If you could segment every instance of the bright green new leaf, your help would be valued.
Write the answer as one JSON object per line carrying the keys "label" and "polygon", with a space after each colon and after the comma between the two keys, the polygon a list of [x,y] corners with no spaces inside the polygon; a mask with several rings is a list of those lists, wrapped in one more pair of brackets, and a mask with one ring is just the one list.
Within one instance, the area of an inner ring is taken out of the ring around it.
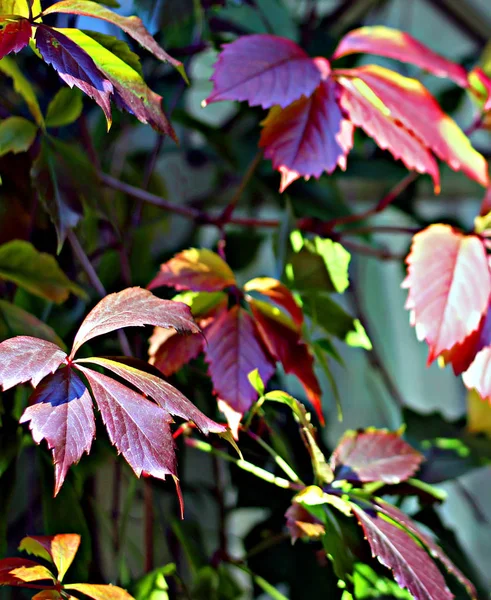
{"label": "bright green new leaf", "polygon": [[194,317],[196,318],[204,316],[221,303],[226,302],[227,296],[225,292],[199,292],[188,291],[177,294],[172,300],[181,302],[189,306]]}
{"label": "bright green new leaf", "polygon": [[253,388],[256,390],[259,396],[263,396],[265,391],[265,387],[260,375],[258,369],[255,369],[248,374],[248,379]]}
{"label": "bright green new leaf", "polygon": [[8,56],[6,56],[0,60],[0,71],[12,79],[13,81],[15,91],[22,96],[26,103],[37,124],[42,128],[44,125],[44,119],[35,93],[29,81],[27,80],[18,66],[16,60]]}
{"label": "bright green new leaf", "polygon": [[28,242],[20,240],[14,240],[0,246],[0,278],[14,283],[34,294],[57,303],[61,303],[67,299],[70,292],[82,297],[86,296],[85,292],[78,286],[69,280],[60,268],[53,256],[36,250],[33,245]]}
{"label": "bright green new leaf", "polygon": [[348,268],[351,257],[350,253],[340,244],[329,239],[317,237],[314,240],[314,246],[317,253],[322,257],[336,292],[343,293],[349,286]]}
{"label": "bright green new leaf", "polygon": [[83,30],[83,32],[127,64],[143,78],[144,76],[141,64],[140,57],[130,49],[127,43],[113,36],[94,31]]}
{"label": "bright green new leaf", "polygon": [[79,118],[83,109],[82,93],[76,88],[62,87],[57,93],[51,101],[48,106],[46,117],[46,127],[59,127],[71,124]]}
{"label": "bright green new leaf", "polygon": [[36,125],[22,117],[14,116],[6,119],[0,122],[0,156],[10,153],[18,153],[27,151],[34,141],[37,131]]}
{"label": "bright green new leaf", "polygon": [[162,567],[156,569],[147,574],[138,581],[133,592],[134,600],[169,600],[168,589],[168,585],[165,578],[175,574],[176,570],[176,566],[173,562]]}

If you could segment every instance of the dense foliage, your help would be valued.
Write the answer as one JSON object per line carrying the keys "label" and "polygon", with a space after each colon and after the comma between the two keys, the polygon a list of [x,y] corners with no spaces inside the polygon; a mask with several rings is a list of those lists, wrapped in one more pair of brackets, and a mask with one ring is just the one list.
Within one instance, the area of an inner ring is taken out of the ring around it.
{"label": "dense foliage", "polygon": [[[490,432],[491,359],[489,234],[491,230],[488,163],[468,137],[490,126],[491,71],[475,57],[464,67],[441,56],[404,31],[381,26],[354,27],[333,36],[331,20],[311,1],[303,11],[275,0],[133,2],[134,17],[112,0],[0,0],[0,211],[0,387],[0,598],[31,597],[40,600],[87,597],[97,600],[281,598],[413,598],[427,600],[485,597],[487,591],[482,576],[441,516],[446,494],[437,484],[453,480],[488,463],[491,453],[488,441],[478,433]],[[428,345],[428,364],[450,365],[469,391],[468,421],[447,422],[442,416],[411,412],[377,346],[364,307],[365,286],[355,268],[366,257],[400,262],[400,281],[417,338]],[[346,404],[338,382],[356,376],[351,353],[366,356],[405,423],[398,428],[347,428],[330,450],[329,419],[342,419]],[[432,222],[422,216],[416,194],[419,184],[438,195],[454,179],[469,181],[474,195],[484,198],[471,227],[447,215]],[[342,196],[347,183],[361,176],[364,163],[390,189],[363,211]],[[474,116],[463,130],[451,116],[448,98],[471,99]],[[377,234],[408,235],[407,252],[398,256],[378,241]],[[435,76],[451,86],[437,98],[428,90]],[[389,212],[402,222],[381,226],[375,217]],[[401,63],[414,67],[415,78],[399,73]],[[211,88],[202,76],[212,61]],[[14,557],[17,548],[37,558]]]}

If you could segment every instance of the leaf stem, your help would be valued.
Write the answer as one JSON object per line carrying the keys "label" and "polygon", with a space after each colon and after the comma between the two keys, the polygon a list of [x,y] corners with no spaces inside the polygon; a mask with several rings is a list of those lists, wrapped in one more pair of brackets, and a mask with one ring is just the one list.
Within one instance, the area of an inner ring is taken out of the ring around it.
{"label": "leaf stem", "polygon": [[295,482],[304,486],[305,485],[298,476],[289,464],[268,444],[259,436],[248,429],[245,433],[260,445],[272,456],[276,463],[291,480]]}

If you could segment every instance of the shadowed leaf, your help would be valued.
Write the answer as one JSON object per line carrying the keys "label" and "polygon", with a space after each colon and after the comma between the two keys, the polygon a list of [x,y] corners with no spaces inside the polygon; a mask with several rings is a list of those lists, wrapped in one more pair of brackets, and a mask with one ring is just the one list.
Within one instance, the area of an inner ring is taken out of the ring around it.
{"label": "shadowed leaf", "polygon": [[13,81],[15,91],[23,97],[31,113],[39,126],[43,126],[44,120],[36,95],[30,83],[23,74],[16,61],[10,57],[5,57],[0,60],[0,72],[11,78]]}
{"label": "shadowed leaf", "polygon": [[83,108],[83,102],[80,93],[77,89],[64,87],[60,89],[48,105],[46,116],[46,127],[59,127],[69,125],[78,119],[82,112]]}
{"label": "shadowed leaf", "polygon": [[200,334],[195,334],[184,336],[180,336],[175,332],[171,330],[160,328],[156,328],[153,334],[149,340],[150,345],[149,350],[149,362],[157,368],[166,376],[170,376],[199,355],[203,351],[205,344],[205,339]]}
{"label": "shadowed leaf", "polygon": [[28,45],[31,34],[32,27],[28,20],[23,18],[18,18],[10,16],[6,17],[0,16],[0,59],[11,52],[18,52],[27,45]]}
{"label": "shadowed leaf", "polygon": [[27,151],[31,146],[36,136],[37,128],[32,122],[22,117],[13,116],[3,120],[0,123],[0,157],[10,152],[18,153]]}
{"label": "shadowed leaf", "polygon": [[60,534],[52,536],[28,536],[22,539],[19,546],[19,550],[44,558],[48,557],[49,560],[54,563],[58,571],[58,579],[61,581],[72,563],[80,545],[80,535],[76,534]]}
{"label": "shadowed leaf", "polygon": [[4,300],[0,300],[0,341],[15,336],[31,336],[54,343],[62,348],[64,347],[64,343],[50,326],[49,326],[30,313],[19,307]]}

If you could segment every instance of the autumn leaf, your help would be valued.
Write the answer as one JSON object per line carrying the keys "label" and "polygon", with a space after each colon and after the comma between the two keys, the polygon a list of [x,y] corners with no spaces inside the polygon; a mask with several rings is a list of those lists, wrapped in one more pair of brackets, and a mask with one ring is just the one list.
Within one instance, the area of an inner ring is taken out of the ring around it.
{"label": "autumn leaf", "polygon": [[[0,0],[0,15],[15,15],[24,17],[29,18],[30,14],[28,0]],[[31,4],[34,17],[41,12],[41,4],[40,0],[33,0]]]}
{"label": "autumn leaf", "polygon": [[407,63],[411,63],[437,76],[451,79],[463,88],[467,87],[467,73],[463,67],[439,55],[407,33],[384,26],[367,26],[350,31],[343,37],[332,56],[332,60],[356,53],[373,54],[395,59]]}
{"label": "autumn leaf", "polygon": [[22,558],[8,558],[0,560],[0,586],[4,585],[15,586],[21,586],[28,582],[47,580],[52,582],[54,578],[51,572],[45,567],[33,561]]}
{"label": "autumn leaf", "polygon": [[170,376],[199,355],[203,350],[205,345],[205,341],[204,337],[198,334],[189,335],[183,338],[171,330],[160,328],[156,328],[153,334],[149,340],[149,362],[157,368],[166,376]]}
{"label": "autumn leaf", "polygon": [[284,308],[288,312],[295,323],[298,327],[302,326],[304,320],[302,310],[296,301],[291,291],[283,284],[276,279],[269,277],[260,277],[249,280],[244,286],[244,291],[249,292],[253,291],[258,292],[271,300],[276,304]]}
{"label": "autumn leaf", "polygon": [[28,536],[22,539],[19,546],[19,550],[27,552],[34,555],[52,561],[57,568],[59,581],[62,581],[68,569],[72,563],[80,545],[80,535],[76,534],[60,534],[52,536]]}
{"label": "autumn leaf", "polygon": [[303,97],[285,108],[274,107],[262,124],[263,128],[259,144],[264,150],[265,157],[272,160],[273,167],[282,174],[280,192],[284,191],[292,182],[301,177],[307,180],[312,176],[318,179],[323,172],[332,173],[338,165],[342,170],[346,169],[347,161],[346,157],[353,145],[353,127],[343,116],[337,102],[338,87],[331,80],[321,83],[310,97]]}
{"label": "autumn leaf", "polygon": [[383,430],[367,429],[363,431],[350,431],[346,432],[333,453],[330,460],[330,465],[335,473],[336,479],[344,479],[354,482],[369,482],[380,481],[390,484],[397,484],[411,477],[419,469],[424,457],[402,439],[400,433]]}
{"label": "autumn leaf", "polygon": [[13,16],[0,16],[0,59],[11,52],[18,52],[28,44],[31,36],[32,27],[28,20],[24,18]]}
{"label": "autumn leaf", "polygon": [[244,36],[225,46],[217,61],[212,78],[214,85],[213,91],[203,104],[226,100],[247,101],[251,106],[260,105],[265,109],[276,105],[284,108],[302,96],[309,97],[320,83],[328,74],[328,61],[321,62],[320,67],[300,47],[290,40],[276,36],[263,34]]}
{"label": "autumn leaf", "polygon": [[78,591],[95,600],[134,600],[132,596],[122,588],[116,586],[110,585],[80,584],[66,584],[63,589]]}
{"label": "autumn leaf", "polygon": [[406,307],[411,313],[411,324],[416,327],[416,334],[419,340],[426,340],[429,347],[428,364],[444,352],[463,342],[472,332],[476,331],[487,308],[491,291],[491,282],[485,249],[480,239],[473,235],[465,236],[446,225],[433,225],[414,236],[411,252],[407,258],[408,274],[402,286],[409,290]]}

